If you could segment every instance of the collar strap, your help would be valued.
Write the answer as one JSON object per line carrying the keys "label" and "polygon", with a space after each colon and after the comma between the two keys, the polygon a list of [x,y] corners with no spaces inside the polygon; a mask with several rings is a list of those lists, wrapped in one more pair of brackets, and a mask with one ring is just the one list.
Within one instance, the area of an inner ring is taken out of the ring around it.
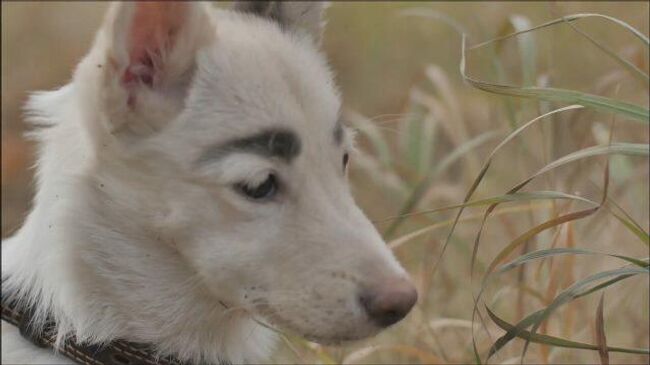
{"label": "collar strap", "polygon": [[[57,348],[58,352],[78,364],[87,365],[191,365],[170,357],[161,357],[156,355],[149,345],[134,343],[122,340],[116,340],[104,345],[96,345],[77,342],[75,336],[70,336]],[[48,318],[45,325],[38,331],[33,325],[34,307],[21,308],[16,300],[11,300],[11,295],[2,292],[1,315],[2,319],[18,327],[22,336],[37,346],[43,348],[54,348],[56,334],[54,321]]]}

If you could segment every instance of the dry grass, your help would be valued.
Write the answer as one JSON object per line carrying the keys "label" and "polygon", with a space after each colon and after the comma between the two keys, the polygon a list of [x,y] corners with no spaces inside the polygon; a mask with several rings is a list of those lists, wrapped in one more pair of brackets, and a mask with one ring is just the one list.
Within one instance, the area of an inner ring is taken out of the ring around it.
{"label": "dry grass", "polygon": [[[356,160],[354,177],[364,200],[376,202],[370,213],[387,212],[388,219],[376,219],[390,245],[418,282],[421,299],[416,309],[404,323],[370,341],[343,349],[319,347],[296,340],[301,361],[343,363],[459,363],[478,362],[503,363],[648,363],[648,103],[647,58],[635,65],[580,28],[583,21],[599,19],[601,27],[633,34],[632,46],[647,50],[647,37],[619,19],[582,14],[552,21],[537,29],[525,16],[512,16],[503,27],[495,42],[478,42],[459,58],[460,73],[469,86],[488,92],[479,96],[451,83],[452,74],[436,65],[425,66],[426,81],[412,88],[403,115],[368,118],[349,110],[347,120],[361,132],[363,148]],[[552,84],[550,75],[562,73],[551,65],[563,53],[552,53],[543,39],[545,27],[563,27],[593,46],[581,62],[608,57],[613,61],[612,69],[575,89],[559,88]],[[444,22],[461,32],[468,32],[459,21],[429,9],[413,9],[401,13]],[[477,52],[487,53],[493,66],[470,62]],[[460,106],[483,111],[482,115],[469,113]],[[465,39],[457,45],[465,49]]]}
{"label": "dry grass", "polygon": [[[648,5],[643,3],[612,3],[369,4],[334,4],[325,45],[349,103],[345,115],[348,123],[360,131],[360,151],[352,160],[351,180],[357,200],[387,238],[387,242],[412,275],[419,288],[420,302],[405,321],[372,339],[343,347],[322,347],[290,336],[275,358],[283,362],[336,363],[519,363],[525,348],[525,363],[649,363],[648,222],[649,218],[648,123]],[[26,208],[29,150],[15,134],[21,131],[17,110],[26,90],[56,86],[85,49],[101,11],[86,5],[49,4],[50,10],[3,3],[3,112],[2,213],[11,208],[11,218],[2,220],[3,236],[17,225]],[[52,53],[53,44],[28,34],[18,35],[26,29],[18,22],[33,13],[42,14],[42,34],[55,28],[62,41],[71,38],[70,26],[48,18],[43,14],[70,6],[85,15],[76,25],[88,32],[49,70],[21,68],[18,61]],[[601,13],[616,19],[582,15],[561,19],[563,15]],[[542,29],[506,36],[558,19]],[[461,58],[462,38],[458,32],[466,32],[466,51]],[[34,47],[17,47],[21,40],[34,40]]]}

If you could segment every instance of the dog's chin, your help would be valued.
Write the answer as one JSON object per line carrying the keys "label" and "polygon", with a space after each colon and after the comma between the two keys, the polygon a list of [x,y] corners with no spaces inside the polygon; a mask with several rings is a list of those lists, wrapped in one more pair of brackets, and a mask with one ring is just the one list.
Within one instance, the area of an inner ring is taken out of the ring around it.
{"label": "dog's chin", "polygon": [[361,331],[358,326],[354,328],[343,328],[328,332],[326,331],[318,331],[318,324],[313,328],[306,328],[295,324],[287,320],[273,311],[269,311],[267,306],[265,313],[262,317],[277,329],[282,332],[288,332],[303,338],[309,341],[328,346],[339,345],[343,345],[348,343],[365,339],[373,336],[380,332],[382,328],[370,324],[364,325]]}
{"label": "dog's chin", "polygon": [[349,344],[349,343],[366,339],[375,335],[380,332],[380,328],[375,328],[360,332],[356,331],[351,331],[344,333],[340,333],[329,335],[325,334],[307,333],[301,333],[302,337],[309,341],[328,346],[336,346]]}
{"label": "dog's chin", "polygon": [[309,341],[328,346],[339,346],[344,345],[367,338],[373,335],[367,335],[353,336],[355,335],[336,336],[330,337],[326,336],[312,335],[308,334],[302,336]]}

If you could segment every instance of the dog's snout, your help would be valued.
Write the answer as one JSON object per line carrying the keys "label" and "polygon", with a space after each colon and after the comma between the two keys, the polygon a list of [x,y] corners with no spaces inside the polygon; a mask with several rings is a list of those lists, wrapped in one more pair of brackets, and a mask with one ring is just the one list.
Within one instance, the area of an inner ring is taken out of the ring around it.
{"label": "dog's snout", "polygon": [[372,287],[363,290],[359,298],[362,305],[368,315],[374,322],[382,327],[387,327],[401,320],[406,316],[417,301],[418,295],[417,290],[411,282],[405,279],[388,280]]}

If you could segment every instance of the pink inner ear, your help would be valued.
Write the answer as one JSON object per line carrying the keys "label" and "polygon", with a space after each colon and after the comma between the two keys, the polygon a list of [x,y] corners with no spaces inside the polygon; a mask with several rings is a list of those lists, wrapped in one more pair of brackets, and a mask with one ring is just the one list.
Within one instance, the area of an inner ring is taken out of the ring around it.
{"label": "pink inner ear", "polygon": [[123,76],[123,83],[128,84],[139,82],[151,87],[160,77],[166,52],[173,46],[174,38],[183,24],[187,6],[181,2],[163,1],[159,2],[137,2],[132,24],[128,34],[129,56],[129,64]]}

